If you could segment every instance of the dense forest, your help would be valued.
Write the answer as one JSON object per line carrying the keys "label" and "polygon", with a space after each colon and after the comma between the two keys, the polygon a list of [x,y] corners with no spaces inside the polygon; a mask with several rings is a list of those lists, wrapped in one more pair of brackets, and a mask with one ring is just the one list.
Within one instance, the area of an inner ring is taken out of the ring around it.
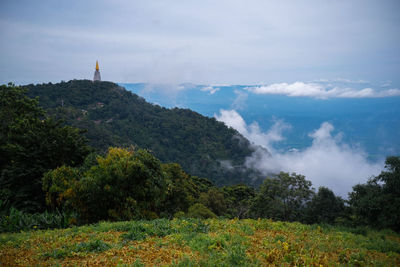
{"label": "dense forest", "polygon": [[100,152],[105,152],[110,147],[127,147],[132,145],[149,150],[164,163],[173,162],[179,163],[185,171],[192,175],[208,178],[219,186],[241,183],[252,185],[258,185],[263,181],[260,173],[242,167],[246,157],[251,155],[253,151],[247,140],[240,135],[237,131],[214,119],[205,117],[188,109],[168,109],[148,103],[142,98],[111,82],[94,82],[87,80],[73,80],[68,82],[41,84],[24,86],[31,98],[38,97],[40,106],[51,116],[58,119],[63,119],[66,124],[87,130],[85,134],[89,141],[89,145]]}
{"label": "dense forest", "polygon": [[[0,131],[0,232],[15,231],[41,228],[64,227],[77,224],[93,223],[104,220],[114,221],[140,219],[195,217],[193,218],[265,218],[284,221],[298,221],[311,224],[318,223],[387,228],[400,232],[400,157],[387,157],[386,168],[380,175],[371,178],[364,184],[355,185],[347,201],[337,196],[328,188],[322,187],[315,191],[310,181],[300,174],[282,172],[265,178],[259,188],[239,183],[220,187],[208,179],[200,178],[185,170],[180,164],[159,159],[154,151],[142,147],[136,142],[120,147],[112,147],[100,149],[101,145],[95,145],[96,149],[89,146],[82,130],[59,121],[59,117],[86,123],[100,131],[103,123],[105,128],[112,126],[108,122],[95,123],[107,114],[112,121],[121,117],[120,113],[107,113],[107,105],[112,110],[123,105],[109,103],[131,102],[138,113],[127,113],[126,118],[140,117],[147,116],[141,124],[154,126],[146,128],[146,132],[160,127],[161,118],[169,118],[175,128],[165,131],[171,133],[178,132],[185,136],[185,129],[190,129],[192,119],[205,127],[219,130],[228,140],[217,142],[208,130],[199,128],[200,133],[192,132],[182,139],[197,141],[204,146],[191,146],[192,153],[208,147],[213,154],[205,163],[224,159],[241,160],[240,155],[247,149],[240,150],[245,140],[237,137],[237,133],[212,119],[208,119],[188,110],[168,110],[152,105],[111,83],[94,83],[87,81],[73,81],[55,86],[50,84],[45,86],[48,98],[52,96],[50,88],[67,87],[75,83],[92,84],[89,88],[100,88],[105,85],[103,98],[94,93],[92,100],[88,89],[86,100],[72,97],[77,94],[72,92],[69,100],[57,99],[46,103],[62,102],[61,107],[42,105],[47,109],[47,113],[39,106],[40,100],[27,97],[29,87],[38,88],[44,85],[17,87],[10,84],[0,86]],[[76,101],[77,107],[68,106],[70,101]],[[108,136],[114,140],[121,140],[120,137]],[[182,137],[176,136],[171,139],[177,141]],[[237,156],[228,157],[230,151]],[[95,137],[90,144],[96,144]],[[229,150],[231,144],[236,150]],[[64,112],[69,116],[60,116]],[[190,151],[181,152],[189,155]],[[135,102],[143,104],[135,106]],[[195,160],[198,155],[192,155]]]}

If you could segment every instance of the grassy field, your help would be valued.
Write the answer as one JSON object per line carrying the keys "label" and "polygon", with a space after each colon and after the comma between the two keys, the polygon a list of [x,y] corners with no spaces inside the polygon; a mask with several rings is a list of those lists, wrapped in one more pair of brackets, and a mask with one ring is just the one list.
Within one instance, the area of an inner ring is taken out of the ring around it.
{"label": "grassy field", "polygon": [[161,219],[150,221],[136,221],[111,223],[105,222],[93,225],[58,230],[34,231],[0,235],[0,266],[153,266],[266,266],[270,265],[295,266],[400,266],[400,236],[390,231],[372,231],[361,228],[350,229],[327,226],[312,226],[295,223],[274,222],[269,220],[230,220],[214,219],[210,220],[182,219],[167,220]]}

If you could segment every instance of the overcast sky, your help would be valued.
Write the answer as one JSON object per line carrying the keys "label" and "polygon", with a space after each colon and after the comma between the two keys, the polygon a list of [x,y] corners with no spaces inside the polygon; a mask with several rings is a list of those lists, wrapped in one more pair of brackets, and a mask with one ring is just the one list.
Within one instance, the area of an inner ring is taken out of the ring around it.
{"label": "overcast sky", "polygon": [[351,0],[261,1],[248,0],[156,1],[74,1],[44,1],[0,0],[0,83],[14,82],[18,84],[66,81],[72,79],[92,79],[96,60],[98,59],[103,80],[118,82],[181,83],[186,82],[205,84],[263,84],[305,82],[316,80],[348,79],[354,81],[370,81],[385,87],[400,88],[400,0],[355,1]]}

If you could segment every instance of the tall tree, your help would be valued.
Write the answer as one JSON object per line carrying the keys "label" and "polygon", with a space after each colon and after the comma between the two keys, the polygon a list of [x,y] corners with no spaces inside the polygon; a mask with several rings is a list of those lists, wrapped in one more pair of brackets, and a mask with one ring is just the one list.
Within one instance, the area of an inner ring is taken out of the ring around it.
{"label": "tall tree", "polygon": [[165,174],[166,184],[166,195],[165,200],[162,207],[162,212],[166,215],[170,217],[179,211],[183,212],[187,211],[189,207],[195,203],[199,196],[198,187],[190,176],[184,172],[179,164],[173,163],[167,164],[162,164],[162,169]]}
{"label": "tall tree", "polygon": [[314,193],[313,189],[311,187],[311,181],[306,180],[304,176],[294,173],[292,174],[281,172],[275,178],[266,178],[260,188],[260,192],[256,195],[252,209],[252,216],[270,218],[275,220],[294,221],[302,221],[304,218],[304,212],[307,204],[310,200]]}
{"label": "tall tree", "polygon": [[42,210],[44,206],[44,194],[41,188],[41,179],[44,173],[52,169],[65,164],[73,166],[80,164],[88,153],[90,148],[86,144],[86,140],[81,134],[81,130],[68,126],[62,126],[60,122],[46,117],[44,112],[38,105],[38,99],[31,99],[25,95],[25,90],[11,84],[0,86],[0,178],[0,198],[9,200],[13,206],[28,211]]}
{"label": "tall tree", "polygon": [[226,202],[224,196],[224,195],[218,188],[215,187],[211,188],[206,192],[201,193],[199,198],[199,202],[210,209],[211,211],[217,215],[221,216],[221,215],[225,214],[227,208],[226,206]]}
{"label": "tall tree", "polygon": [[400,231],[400,157],[392,157],[387,158],[385,164],[386,170],[382,171],[380,175],[371,179],[365,184],[359,184],[353,187],[353,191],[349,195],[349,202],[356,217],[356,223],[365,224],[380,228],[390,228],[396,231]]}
{"label": "tall tree", "polygon": [[336,196],[333,191],[328,188],[324,187],[320,187],[317,193],[313,197],[310,203],[308,204],[306,221],[309,223],[330,223],[330,224],[334,223],[336,218],[342,216],[345,209],[344,200],[340,197]]}
{"label": "tall tree", "polygon": [[245,218],[249,216],[251,205],[255,196],[255,191],[254,187],[252,187],[245,185],[235,185],[233,186],[227,186],[222,189],[224,193],[226,200],[228,208],[228,213],[232,216],[240,219]]}

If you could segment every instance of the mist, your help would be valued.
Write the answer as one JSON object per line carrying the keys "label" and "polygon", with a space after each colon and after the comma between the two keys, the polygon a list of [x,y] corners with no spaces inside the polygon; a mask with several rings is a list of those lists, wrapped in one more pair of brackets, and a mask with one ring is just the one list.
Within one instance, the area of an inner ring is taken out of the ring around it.
{"label": "mist", "polygon": [[[284,132],[293,126],[281,120],[276,119],[274,123],[267,131],[263,132],[256,121],[248,125],[236,110],[220,110],[220,113],[214,115],[217,120],[223,122],[229,127],[234,128],[250,141],[256,149],[254,153],[246,159],[246,167],[250,168],[254,168],[265,174],[276,173],[283,171],[292,173],[295,172],[306,176],[306,179],[310,180],[316,189],[321,186],[327,187],[346,199],[353,186],[359,183],[365,183],[370,177],[378,175],[384,169],[384,158],[376,162],[369,162],[367,153],[358,145],[344,143],[342,139],[343,133],[333,134],[334,129],[334,125],[328,122],[323,122],[318,129],[310,132],[308,136],[312,139],[312,144],[307,148],[300,150],[293,149],[289,151],[282,151],[275,149],[276,144],[285,139]],[[265,149],[257,148],[257,146]]]}

